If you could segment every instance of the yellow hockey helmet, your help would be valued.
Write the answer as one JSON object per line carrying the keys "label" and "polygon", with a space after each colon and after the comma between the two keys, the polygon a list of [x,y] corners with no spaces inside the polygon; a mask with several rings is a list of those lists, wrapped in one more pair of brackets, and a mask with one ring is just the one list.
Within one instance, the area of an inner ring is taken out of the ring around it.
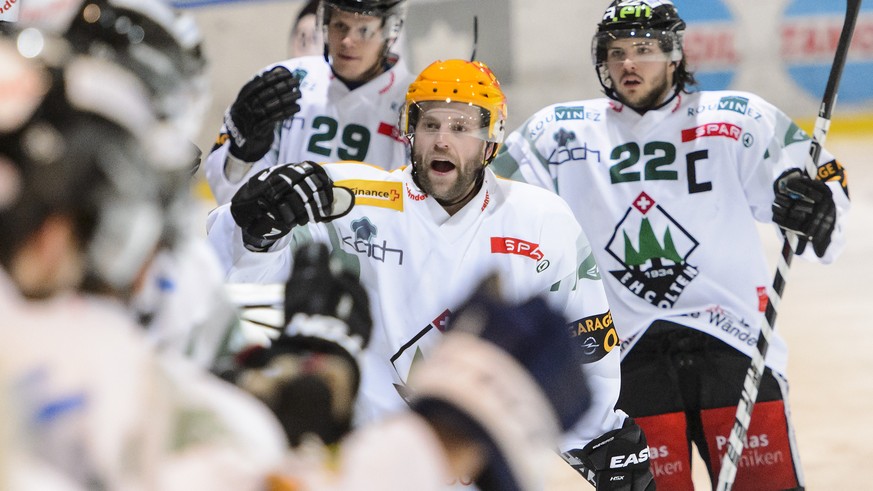
{"label": "yellow hockey helmet", "polygon": [[483,137],[486,141],[495,143],[499,146],[504,137],[507,112],[506,98],[500,87],[500,83],[490,69],[483,62],[459,60],[435,61],[422,71],[408,89],[405,104],[401,116],[400,128],[403,134],[409,136],[413,136],[420,109],[419,103],[430,101],[450,103],[457,102],[479,107],[483,115],[483,130],[487,124],[487,134]]}

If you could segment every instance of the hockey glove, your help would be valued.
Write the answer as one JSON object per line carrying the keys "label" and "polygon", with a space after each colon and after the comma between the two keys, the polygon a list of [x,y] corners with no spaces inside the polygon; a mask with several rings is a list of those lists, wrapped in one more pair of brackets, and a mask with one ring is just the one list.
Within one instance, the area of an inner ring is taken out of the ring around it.
{"label": "hockey glove", "polygon": [[565,322],[562,316],[550,309],[543,299],[535,298],[521,305],[508,305],[488,293],[488,286],[479,286],[477,293],[453,319],[448,333],[434,352],[411,372],[409,382],[411,408],[429,421],[443,439],[467,438],[485,449],[486,462],[481,474],[472,477],[482,491],[498,490],[537,489],[542,485],[543,461],[557,444],[560,432],[572,426],[588,407],[590,400],[581,365],[582,354],[563,327]]}
{"label": "hockey glove", "polygon": [[[830,188],[823,182],[810,178],[797,169],[792,169],[783,173],[774,183],[775,199],[772,207],[773,221],[783,229],[797,233],[802,239],[811,241],[816,255],[822,257],[831,241],[831,235],[835,226],[836,208]],[[798,247],[798,253],[802,253],[802,247]]]}
{"label": "hockey glove", "polygon": [[368,297],[363,287],[352,274],[341,269],[339,263],[332,262],[327,247],[317,243],[308,243],[295,253],[293,273],[285,286],[285,312],[288,322],[280,336],[267,347],[254,347],[238,356],[238,368],[225,376],[261,399],[276,413],[292,446],[300,445],[306,435],[316,435],[326,444],[337,443],[350,429],[352,412],[360,381],[360,353],[368,344],[372,327]]}
{"label": "hockey glove", "polygon": [[627,418],[621,429],[610,431],[588,443],[583,449],[571,450],[562,454],[565,460],[599,490],[612,491],[655,491],[654,478],[649,468],[650,462],[648,445],[644,434],[639,426],[635,424],[631,418]]}
{"label": "hockey glove", "polygon": [[[300,344],[314,343],[319,351],[337,351],[336,347],[324,347],[324,343],[335,345],[355,358],[369,343],[372,325],[368,297],[363,287],[350,271],[342,270],[340,264],[330,259],[328,247],[319,243],[308,243],[296,252],[292,274],[285,288],[285,319],[287,327],[284,335],[297,337]],[[297,320],[321,316],[341,321],[332,326],[309,324],[299,326]]]}
{"label": "hockey glove", "polygon": [[257,252],[265,251],[275,242],[289,233],[294,226],[314,222],[330,221],[346,214],[354,204],[354,196],[348,188],[333,187],[333,183],[323,168],[314,162],[307,161],[299,164],[280,164],[264,170],[254,176],[236,192],[231,201],[230,210],[235,222],[241,228],[243,241],[247,249]]}
{"label": "hockey glove", "polygon": [[230,153],[235,157],[246,162],[254,162],[262,158],[270,148],[273,142],[275,125],[280,122],[291,117],[301,110],[297,102],[301,95],[299,86],[300,80],[285,67],[277,66],[267,72],[257,75],[243,86],[236,99],[225,114],[224,123],[230,137]]}

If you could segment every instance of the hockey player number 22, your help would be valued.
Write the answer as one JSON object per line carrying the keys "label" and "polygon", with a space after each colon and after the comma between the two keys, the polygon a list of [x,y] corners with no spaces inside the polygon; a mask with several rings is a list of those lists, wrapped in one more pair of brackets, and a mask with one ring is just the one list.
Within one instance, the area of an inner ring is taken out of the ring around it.
{"label": "hockey player number 22", "polygon": [[[615,147],[610,154],[611,160],[620,160],[610,167],[611,183],[616,184],[644,180],[648,181],[659,180],[678,180],[678,171],[669,169],[676,161],[676,150],[674,145],[668,142],[655,141],[644,144],[642,151],[637,143],[631,142]],[[697,182],[696,175],[696,166],[697,162],[708,158],[708,150],[700,150],[686,154],[686,165],[689,193],[707,192],[712,189],[712,182]],[[647,158],[642,168],[642,173],[637,166],[640,162],[642,156]]]}

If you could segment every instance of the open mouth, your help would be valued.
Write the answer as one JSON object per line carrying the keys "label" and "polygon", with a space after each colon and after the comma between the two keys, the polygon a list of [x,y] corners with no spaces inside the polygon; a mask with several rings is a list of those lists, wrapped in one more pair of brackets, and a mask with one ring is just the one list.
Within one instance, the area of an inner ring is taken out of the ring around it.
{"label": "open mouth", "polygon": [[434,160],[431,164],[431,168],[435,171],[439,173],[447,173],[453,171],[456,166],[452,162],[444,160]]}
{"label": "open mouth", "polygon": [[640,80],[636,78],[627,78],[622,81],[622,85],[626,87],[634,88],[637,87],[642,84],[641,80]]}

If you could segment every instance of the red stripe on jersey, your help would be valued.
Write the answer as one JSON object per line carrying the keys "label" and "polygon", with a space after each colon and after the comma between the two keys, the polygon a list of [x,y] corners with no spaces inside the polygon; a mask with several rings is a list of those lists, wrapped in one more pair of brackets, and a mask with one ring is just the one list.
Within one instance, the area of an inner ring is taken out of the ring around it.
{"label": "red stripe on jersey", "polygon": [[387,136],[399,142],[404,142],[399,129],[396,125],[394,125],[384,122],[380,122],[379,126],[377,130],[379,134]]}

